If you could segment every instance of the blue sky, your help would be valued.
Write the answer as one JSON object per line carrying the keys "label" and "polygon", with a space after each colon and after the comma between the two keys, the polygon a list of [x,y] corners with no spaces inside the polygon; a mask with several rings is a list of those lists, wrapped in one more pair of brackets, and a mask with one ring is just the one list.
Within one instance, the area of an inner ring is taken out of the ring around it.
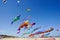
{"label": "blue sky", "polygon": [[[12,25],[10,24],[13,19],[19,14],[21,14],[21,20],[26,17],[30,15],[32,17],[28,19],[31,21],[29,22],[36,22],[36,23],[35,27],[34,25],[32,29],[36,27],[42,26],[41,27],[42,31],[49,29],[51,26],[55,28],[53,29],[56,29],[53,31],[52,31],[50,35],[55,36],[60,36],[60,31],[58,32],[55,31],[57,29],[59,29],[60,27],[60,0],[20,0],[19,8],[17,5],[18,5],[17,0],[7,0],[7,3],[5,4],[3,4],[2,0],[0,0],[0,34],[5,34],[17,36],[21,36],[21,35],[24,30],[22,32],[22,29],[20,34],[16,34],[17,30],[17,29],[23,21],[20,21],[20,20],[16,22]],[[29,8],[32,10],[30,12],[26,12],[28,11],[25,9]],[[41,31],[40,29],[39,31]]]}

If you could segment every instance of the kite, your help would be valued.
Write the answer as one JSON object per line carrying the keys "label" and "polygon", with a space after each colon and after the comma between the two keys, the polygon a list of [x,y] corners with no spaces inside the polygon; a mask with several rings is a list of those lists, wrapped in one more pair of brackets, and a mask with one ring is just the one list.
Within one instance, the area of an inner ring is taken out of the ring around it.
{"label": "kite", "polygon": [[33,37],[33,36],[38,34],[42,34],[50,32],[54,30],[54,28],[50,28],[49,30],[41,31],[43,32],[40,31],[33,34],[30,34],[29,37]]}
{"label": "kite", "polygon": [[24,27],[27,29],[28,29],[28,25],[32,26],[36,24],[35,23],[29,24],[29,20],[28,20],[24,22],[23,22],[18,29],[17,35],[19,32],[20,34],[20,29]]}
{"label": "kite", "polygon": [[20,15],[19,15],[15,18],[14,19],[11,23],[12,24],[16,21],[20,19]]}
{"label": "kite", "polygon": [[18,29],[17,35],[19,32],[20,34],[20,29],[24,27],[27,28],[29,27],[27,27],[29,23],[29,20],[28,20],[24,22],[23,22]]}
{"label": "kite", "polygon": [[55,30],[58,31],[59,31],[59,29]]}
{"label": "kite", "polygon": [[20,1],[18,0],[17,2],[19,7],[19,5]]}
{"label": "kite", "polygon": [[7,0],[3,0],[3,3],[6,4]]}
{"label": "kite", "polygon": [[30,12],[31,9],[29,8],[27,8],[27,12]]}

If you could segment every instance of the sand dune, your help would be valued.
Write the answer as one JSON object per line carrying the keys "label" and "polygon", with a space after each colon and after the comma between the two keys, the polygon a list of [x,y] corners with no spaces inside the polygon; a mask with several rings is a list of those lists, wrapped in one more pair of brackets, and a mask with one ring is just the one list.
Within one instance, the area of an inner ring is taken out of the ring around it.
{"label": "sand dune", "polygon": [[0,39],[1,40],[60,40],[60,38],[2,38],[4,39]]}

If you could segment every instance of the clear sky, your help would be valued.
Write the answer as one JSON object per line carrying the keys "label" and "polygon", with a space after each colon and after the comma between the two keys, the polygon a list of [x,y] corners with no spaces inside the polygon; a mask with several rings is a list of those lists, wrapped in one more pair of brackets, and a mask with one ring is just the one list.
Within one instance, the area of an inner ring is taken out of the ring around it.
{"label": "clear sky", "polygon": [[[17,0],[7,0],[7,3],[5,4],[3,4],[2,0],[0,0],[0,34],[5,34],[17,36],[21,36],[21,35],[24,30],[22,32],[22,29],[20,34],[15,34],[17,33],[17,29],[23,21],[19,21],[26,17],[30,15],[32,17],[29,19],[31,23],[34,22],[36,23],[35,27],[34,25],[32,29],[36,27],[37,27],[41,26],[41,30],[38,31],[44,30],[42,31],[49,29],[51,27],[52,27],[56,30],[52,31],[50,35],[55,36],[60,36],[60,31],[58,32],[57,33],[56,29],[60,29],[60,0],[20,0],[19,7],[16,5],[18,5]],[[10,24],[11,22],[18,14],[21,14],[21,16],[20,20],[16,22],[12,25]],[[29,12],[28,13],[26,9],[29,8],[30,8],[31,11]]]}

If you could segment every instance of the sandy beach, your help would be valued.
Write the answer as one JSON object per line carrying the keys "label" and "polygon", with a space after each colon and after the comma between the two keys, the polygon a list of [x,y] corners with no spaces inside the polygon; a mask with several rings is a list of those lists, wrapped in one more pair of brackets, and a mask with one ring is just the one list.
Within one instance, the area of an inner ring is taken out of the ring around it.
{"label": "sandy beach", "polygon": [[4,39],[0,39],[1,40],[60,40],[60,38],[2,38]]}

